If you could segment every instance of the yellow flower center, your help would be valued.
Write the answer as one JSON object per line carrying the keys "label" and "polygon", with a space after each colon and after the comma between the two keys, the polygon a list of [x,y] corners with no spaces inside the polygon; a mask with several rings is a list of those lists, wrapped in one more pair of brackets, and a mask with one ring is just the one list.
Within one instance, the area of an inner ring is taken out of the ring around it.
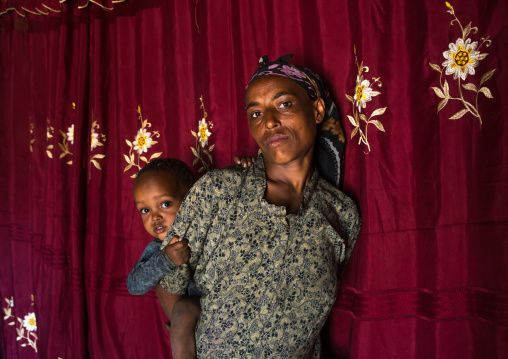
{"label": "yellow flower center", "polygon": [[146,137],[142,135],[139,135],[138,140],[137,138],[137,143],[139,147],[144,147],[142,146],[146,145]]}
{"label": "yellow flower center", "polygon": [[29,326],[35,326],[36,324],[36,319],[32,317],[33,318],[29,318],[28,323]]}
{"label": "yellow flower center", "polygon": [[364,86],[357,86],[356,91],[357,101],[360,101],[363,97],[364,99],[363,92]]}
{"label": "yellow flower center", "polygon": [[206,139],[207,137],[207,130],[205,126],[201,126],[199,130],[200,138],[202,140]]}
{"label": "yellow flower center", "polygon": [[96,138],[96,136],[97,135],[93,134],[91,136],[91,145],[93,145]]}
{"label": "yellow flower center", "polygon": [[454,63],[455,65],[460,67],[463,68],[470,62],[470,59],[469,52],[461,47],[461,45],[459,45],[459,50],[453,55]]}

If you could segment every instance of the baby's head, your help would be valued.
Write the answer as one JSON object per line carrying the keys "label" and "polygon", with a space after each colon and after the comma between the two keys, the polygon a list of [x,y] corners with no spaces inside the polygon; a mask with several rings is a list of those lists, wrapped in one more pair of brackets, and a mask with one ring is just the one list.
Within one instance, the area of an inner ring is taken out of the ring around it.
{"label": "baby's head", "polygon": [[183,162],[177,159],[169,158],[160,158],[150,162],[137,173],[133,187],[134,198],[136,206],[140,213],[144,226],[148,233],[157,238],[163,240],[172,223],[184,197],[194,183],[194,177],[189,167]]}

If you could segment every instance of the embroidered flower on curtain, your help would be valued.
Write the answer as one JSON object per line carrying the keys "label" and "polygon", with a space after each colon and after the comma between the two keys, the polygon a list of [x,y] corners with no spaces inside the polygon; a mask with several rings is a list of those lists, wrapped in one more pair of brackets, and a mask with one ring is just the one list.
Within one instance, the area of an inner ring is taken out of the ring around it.
{"label": "embroidered flower on curtain", "polygon": [[370,86],[370,81],[364,80],[363,75],[358,75],[356,82],[356,91],[354,97],[353,97],[360,113],[362,108],[366,108],[366,103],[372,100],[372,97],[376,96],[381,93],[373,90]]}
{"label": "embroidered flower on curtain", "polygon": [[36,320],[35,313],[32,312],[25,316],[23,320],[23,325],[27,330],[32,332],[37,330],[37,325]]}
{"label": "embroidered flower on curtain", "polygon": [[[440,87],[431,87],[438,97],[442,99],[437,108],[438,113],[445,107],[449,100],[460,101],[464,106],[464,108],[449,118],[452,119],[459,119],[468,112],[477,118],[482,125],[482,121],[478,106],[478,97],[481,92],[488,98],[493,98],[489,88],[481,86],[490,79],[496,69],[486,72],[482,77],[479,84],[479,89],[476,84],[470,83],[461,84],[461,80],[465,81],[468,75],[475,75],[475,68],[479,65],[479,61],[484,59],[489,54],[480,52],[480,48],[484,45],[488,47],[492,44],[488,37],[480,39],[480,46],[477,41],[473,41],[468,37],[471,33],[476,34],[479,28],[471,27],[471,22],[464,28],[455,14],[453,6],[449,3],[445,2],[448,11],[454,18],[451,22],[452,27],[456,21],[461,31],[462,37],[457,39],[454,43],[449,43],[449,50],[442,52],[445,60],[442,64],[442,68],[438,65],[429,62],[429,66],[434,70],[440,73],[439,83]],[[450,92],[450,86],[446,80],[443,80],[443,71],[445,71],[445,75],[453,75],[453,79],[457,81],[457,94],[453,96]],[[463,89],[476,93],[470,97],[461,91]],[[474,100],[470,98],[474,96]]]}
{"label": "embroidered flower on curtain", "polygon": [[209,138],[212,133],[208,130],[213,128],[213,123],[210,121],[206,122],[207,114],[204,106],[203,97],[200,97],[201,104],[200,108],[202,108],[204,114],[202,119],[198,123],[198,134],[191,129],[191,134],[195,137],[196,141],[195,147],[190,147],[193,154],[196,157],[193,161],[192,165],[195,166],[199,161],[201,165],[197,173],[206,172],[210,170],[210,167],[213,162],[213,159],[210,153],[214,150],[214,143],[207,148],[206,148]]}
{"label": "embroidered flower on curtain", "polygon": [[453,74],[453,78],[456,79],[460,76],[464,81],[468,74],[472,75],[476,74],[474,68],[479,65],[480,52],[476,50],[478,44],[476,41],[472,43],[470,38],[465,41],[461,38],[458,38],[455,44],[451,43],[449,45],[449,50],[444,52],[443,55],[447,60],[441,65],[446,67],[446,75],[450,75]]}
{"label": "embroidered flower on curtain", "polygon": [[[37,351],[37,342],[38,338],[35,333],[37,330],[37,325],[35,313],[31,312],[24,316],[24,320],[19,317],[15,317],[12,313],[12,310],[14,306],[14,301],[12,297],[10,300],[8,298],[4,298],[6,305],[3,309],[4,313],[4,320],[8,326],[15,326],[17,320],[19,327],[16,328],[17,338],[16,336],[16,341],[20,342],[20,347],[25,347],[29,346],[33,348],[36,353]],[[33,301],[33,294],[32,299]]]}
{"label": "embroidered flower on curtain", "polygon": [[148,149],[149,148],[154,144],[158,142],[152,140],[151,135],[151,133],[146,131],[145,129],[140,129],[137,134],[134,141],[133,142],[134,148],[133,148],[139,155],[143,153],[144,152],[146,153]]}
{"label": "embroidered flower on curtain", "polygon": [[[372,89],[373,85],[376,85],[381,88],[382,84],[379,78],[372,77],[371,81],[364,79],[363,73],[369,72],[369,68],[363,65],[363,62],[359,65],[356,55],[356,49],[354,46],[355,61],[358,71],[356,81],[355,92],[353,96],[346,94],[346,98],[352,103],[353,116],[347,115],[350,122],[354,127],[354,128],[351,134],[351,140],[358,132],[359,136],[358,146],[363,143],[367,146],[367,150],[369,153],[371,149],[368,139],[368,128],[369,124],[373,124],[380,131],[385,132],[384,126],[379,120],[373,119],[373,117],[382,115],[386,111],[387,107],[377,109],[372,112],[369,117],[361,113],[362,108],[366,110],[367,104],[374,97],[381,94],[381,93]],[[362,129],[362,122],[365,123]]]}
{"label": "embroidered flower on curtain", "polygon": [[66,137],[67,135],[67,141],[71,144],[73,145],[74,139],[74,124],[72,124],[67,130]]}
{"label": "embroidered flower on curtain", "polygon": [[202,120],[198,122],[199,132],[199,141],[201,145],[202,149],[203,148],[208,144],[208,139],[211,134],[212,133],[208,131],[208,126],[206,122],[204,117]]}
{"label": "embroidered flower on curtain", "polygon": [[[156,158],[161,156],[163,152],[158,152],[151,155],[149,159],[142,155],[143,153],[147,153],[147,150],[159,142],[152,139],[160,136],[159,131],[147,132],[145,127],[151,127],[151,123],[149,123],[147,119],[143,121],[142,113],[139,105],[137,109],[138,117],[141,123],[141,128],[137,132],[133,142],[126,139],[125,140],[127,144],[130,148],[129,155],[124,154],[124,158],[128,164],[124,169],[124,173],[133,167],[141,170],[140,161],[147,163]],[[130,178],[135,178],[136,174],[135,172]]]}

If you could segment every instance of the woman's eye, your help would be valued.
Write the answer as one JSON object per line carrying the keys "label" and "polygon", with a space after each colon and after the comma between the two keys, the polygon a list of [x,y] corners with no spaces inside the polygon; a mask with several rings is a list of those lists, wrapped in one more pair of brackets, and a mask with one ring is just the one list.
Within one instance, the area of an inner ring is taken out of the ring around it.
{"label": "woman's eye", "polygon": [[167,201],[162,203],[162,208],[167,208],[171,207],[172,203],[173,202]]}
{"label": "woman's eye", "polygon": [[149,212],[150,211],[146,208],[142,208],[141,210],[140,208],[140,213],[143,214],[145,214]]}

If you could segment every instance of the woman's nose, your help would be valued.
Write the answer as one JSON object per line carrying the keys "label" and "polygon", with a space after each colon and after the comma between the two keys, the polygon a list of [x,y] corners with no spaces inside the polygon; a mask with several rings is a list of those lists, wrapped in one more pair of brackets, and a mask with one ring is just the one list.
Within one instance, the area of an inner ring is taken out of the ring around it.
{"label": "woman's nose", "polygon": [[277,115],[271,111],[267,111],[266,115],[265,116],[265,126],[268,130],[269,129],[275,128],[280,126],[280,122]]}

